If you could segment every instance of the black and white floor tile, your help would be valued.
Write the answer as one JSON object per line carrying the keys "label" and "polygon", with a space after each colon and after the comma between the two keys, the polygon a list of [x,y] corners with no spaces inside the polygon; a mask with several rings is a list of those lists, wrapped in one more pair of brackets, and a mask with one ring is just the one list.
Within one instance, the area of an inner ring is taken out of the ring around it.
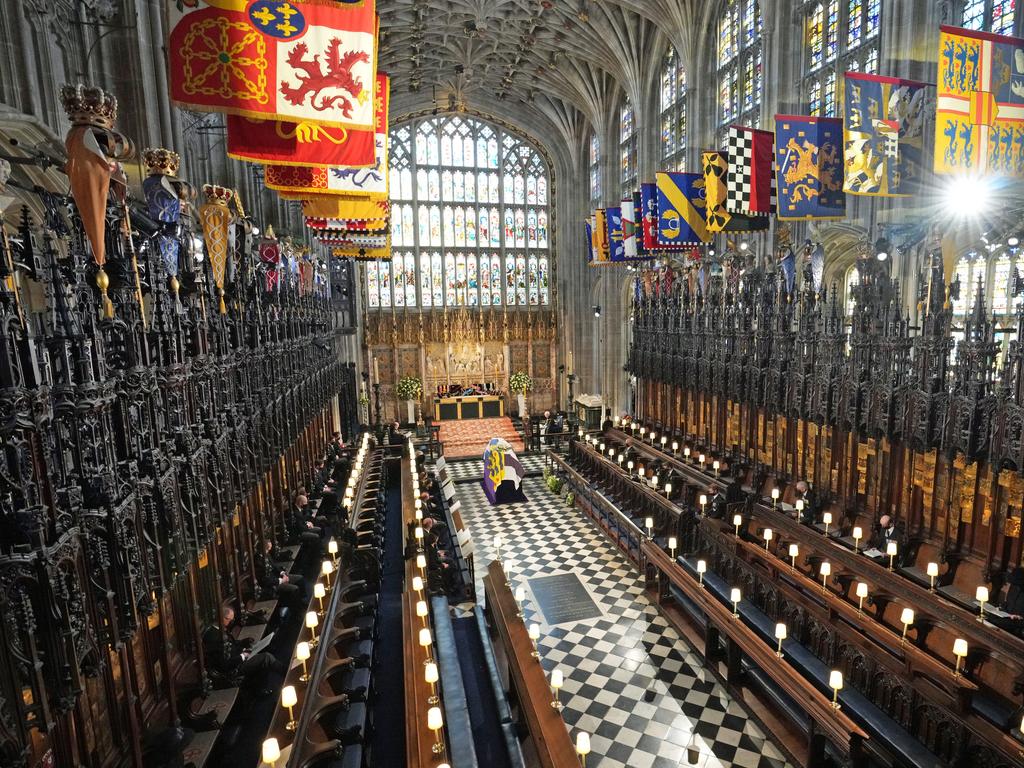
{"label": "black and white floor tile", "polygon": [[[482,479],[484,466],[482,457],[477,460],[471,459],[450,461],[446,464],[448,475],[456,485],[465,482],[478,481]],[[528,474],[541,473],[543,469],[544,460],[542,455],[536,454],[524,455],[520,454],[519,459]]]}
{"label": "black and white floor tile", "polygon": [[[784,756],[746,712],[703,667],[702,663],[644,594],[642,579],[591,523],[548,490],[539,476],[523,480],[527,503],[491,507],[479,486],[460,484],[456,488],[463,515],[476,543],[477,575],[482,576],[494,555],[494,535],[501,536],[501,556],[515,583],[526,587],[525,620],[541,624],[540,659],[547,672],[560,667],[566,680],[561,694],[564,718],[574,736],[579,729],[591,734],[592,752],[586,764],[591,768],[673,768],[692,765],[701,768],[789,768]],[[565,572],[575,572],[602,610],[602,617],[549,627],[530,594],[528,579]]]}

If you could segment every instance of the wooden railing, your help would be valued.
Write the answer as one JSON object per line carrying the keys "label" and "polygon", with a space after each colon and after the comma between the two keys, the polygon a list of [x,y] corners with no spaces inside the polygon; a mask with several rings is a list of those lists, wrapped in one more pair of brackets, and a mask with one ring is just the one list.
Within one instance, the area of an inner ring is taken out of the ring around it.
{"label": "wooden railing", "polygon": [[499,561],[491,561],[484,579],[487,609],[493,626],[503,647],[508,661],[510,681],[516,692],[522,714],[534,744],[541,768],[577,768],[580,764],[564,721],[558,709],[552,706],[552,692],[540,661],[532,656],[534,649],[514,596],[507,583],[507,577]]}

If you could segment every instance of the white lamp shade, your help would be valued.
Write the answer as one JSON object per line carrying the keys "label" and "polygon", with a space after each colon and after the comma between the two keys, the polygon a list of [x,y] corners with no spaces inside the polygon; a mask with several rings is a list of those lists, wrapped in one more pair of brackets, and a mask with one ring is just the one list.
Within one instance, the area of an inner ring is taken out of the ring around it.
{"label": "white lamp shade", "polygon": [[832,524],[833,520],[832,512],[825,512],[822,519],[825,524]]}
{"label": "white lamp shade", "polygon": [[690,448],[688,446],[684,448],[684,456],[689,457],[691,452]]}
{"label": "white lamp shade", "polygon": [[329,560],[323,561],[321,571],[323,575],[328,576],[332,574],[334,570],[333,563]]}
{"label": "white lamp shade", "polygon": [[795,507],[797,511],[801,511],[802,512],[804,508],[804,503],[803,499],[797,499],[795,503]]}
{"label": "white lamp shade", "polygon": [[591,749],[590,736],[587,732],[582,732],[577,733],[576,740],[576,753],[584,756],[590,753]]}
{"label": "white lamp shade", "polygon": [[666,483],[664,487],[664,489],[666,494],[670,494],[672,491],[672,484],[670,483]]}
{"label": "white lamp shade", "polygon": [[789,544],[789,557],[793,558],[797,557],[799,553],[799,548],[797,544]]}
{"label": "white lamp shade", "polygon": [[929,562],[927,565],[927,576],[932,577],[938,576],[939,571],[939,567],[937,563],[933,562]]}
{"label": "white lamp shade", "polygon": [[731,602],[736,603],[741,602],[741,590],[738,588],[732,588],[730,592],[730,598]]}
{"label": "white lamp shade", "polygon": [[736,526],[740,526],[742,523],[742,516],[739,514],[735,514],[733,518],[733,525]]}
{"label": "white lamp shade", "polygon": [[424,648],[428,647],[432,644],[432,640],[431,635],[429,628],[422,628],[419,632],[419,645]]}
{"label": "white lamp shade", "polygon": [[898,546],[896,541],[891,540],[887,542],[886,553],[888,556],[892,556],[896,555],[898,550]]}
{"label": "white lamp shade", "polygon": [[783,623],[777,623],[775,629],[775,638],[781,640],[786,639],[788,634],[787,625]]}
{"label": "white lamp shade", "polygon": [[645,527],[649,529],[654,527],[654,522],[653,518],[649,517],[645,518]]}
{"label": "white lamp shade", "polygon": [[831,573],[831,564],[827,561],[823,561],[820,565],[819,571],[822,576],[829,576]]}
{"label": "white lamp shade", "polygon": [[521,586],[517,586],[515,590],[514,597],[517,602],[523,602],[526,596],[525,589]]}
{"label": "white lamp shade", "polygon": [[416,613],[418,617],[422,618],[428,616],[429,610],[426,601],[421,601],[416,602]]}
{"label": "white lamp shade", "polygon": [[416,567],[422,570],[426,567],[426,557],[422,554],[418,554],[416,560]]}
{"label": "white lamp shade", "polygon": [[433,661],[425,665],[424,673],[425,681],[429,684],[436,683],[439,679],[439,674],[437,665]]}
{"label": "white lamp shade", "polygon": [[677,451],[678,449],[678,442],[673,440],[672,447],[673,452]]}
{"label": "white lamp shade", "polygon": [[668,540],[668,545],[670,549],[676,549],[677,547],[677,538],[675,537],[670,537]]}
{"label": "white lamp shade", "polygon": [[328,543],[328,552],[331,554],[337,554],[338,550],[338,546],[337,541],[333,538],[331,538]]}
{"label": "white lamp shade", "polygon": [[717,471],[720,467],[720,463],[717,459],[713,463],[713,469]]}
{"label": "white lamp shade", "polygon": [[305,620],[305,626],[312,629],[318,626],[318,619],[317,615],[315,611],[311,611],[306,613]]}
{"label": "white lamp shade", "polygon": [[978,586],[976,592],[976,600],[979,602],[987,602],[989,599],[989,591],[987,587],[983,586]]}
{"label": "white lamp shade", "polygon": [[858,582],[856,589],[856,594],[858,598],[863,598],[868,596],[868,584],[864,582]]}
{"label": "white lamp shade", "polygon": [[563,672],[557,668],[551,672],[551,688],[560,689],[564,684],[564,677]]}
{"label": "white lamp shade", "polygon": [[780,490],[776,487],[771,490],[771,497],[773,500],[777,500],[780,496]]}
{"label": "white lamp shade", "polygon": [[433,731],[439,731],[443,726],[442,714],[439,707],[432,707],[428,710],[427,717],[427,724],[429,729]]}
{"label": "white lamp shade", "polygon": [[704,462],[705,464],[705,456],[702,452],[700,455],[699,453],[699,462],[703,464]]}
{"label": "white lamp shade", "polygon": [[414,508],[417,509],[421,509],[422,503],[421,499],[418,498],[414,500]]}
{"label": "white lamp shade", "polygon": [[412,580],[412,586],[415,591],[422,591],[424,586],[422,578],[419,576],[414,576]]}
{"label": "white lamp shade", "polygon": [[495,536],[493,539],[493,547],[498,550],[502,545],[502,540],[500,536]]}
{"label": "white lamp shade", "polygon": [[862,528],[858,526],[853,528],[853,536],[855,540],[863,537],[863,533]]}
{"label": "white lamp shade", "polygon": [[294,686],[286,686],[282,688],[281,695],[281,702],[283,707],[294,707],[297,703],[297,694]]}
{"label": "white lamp shade", "polygon": [[701,494],[699,498],[699,502],[701,506],[705,506],[707,503],[707,497],[705,494]]}
{"label": "white lamp shade", "polygon": [[634,463],[631,459],[628,463],[627,461],[627,466],[628,470],[632,471],[634,467]]}
{"label": "white lamp shade", "polygon": [[707,572],[707,565],[705,560],[698,560],[697,565],[697,572],[702,574]]}
{"label": "white lamp shade", "polygon": [[968,644],[966,640],[961,638],[954,639],[953,650],[953,654],[958,657],[962,658],[967,656],[968,650]]}
{"label": "white lamp shade", "polygon": [[843,676],[841,671],[837,670],[831,670],[829,677],[829,687],[835,690],[841,690],[843,687]]}
{"label": "white lamp shade", "polygon": [[310,659],[310,648],[308,642],[303,641],[296,644],[295,656],[298,660],[303,661]]}
{"label": "white lamp shade", "polygon": [[528,630],[528,635],[531,640],[535,642],[540,639],[540,628],[539,624],[535,623],[531,623]]}
{"label": "white lamp shade", "polygon": [[904,608],[901,613],[901,622],[905,625],[909,625],[913,624],[915,616],[914,610],[910,608]]}
{"label": "white lamp shade", "polygon": [[763,532],[763,537],[766,542],[772,540],[773,536],[773,532],[771,528],[765,528]]}
{"label": "white lamp shade", "polygon": [[267,764],[271,764],[280,759],[281,753],[277,738],[267,738],[262,745],[262,761]]}
{"label": "white lamp shade", "polygon": [[414,530],[414,535],[416,539],[422,539],[424,536],[424,531],[422,527],[418,526]]}

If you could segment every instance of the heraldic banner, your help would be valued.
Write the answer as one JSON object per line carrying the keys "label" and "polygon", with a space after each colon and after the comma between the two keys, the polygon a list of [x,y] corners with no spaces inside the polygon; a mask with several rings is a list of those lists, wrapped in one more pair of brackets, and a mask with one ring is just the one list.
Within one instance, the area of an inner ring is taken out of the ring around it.
{"label": "heraldic banner", "polygon": [[705,191],[707,231],[711,234],[726,231],[754,231],[768,229],[769,219],[763,216],[751,216],[729,212],[727,202],[727,179],[728,161],[722,152],[708,151],[701,154]]}
{"label": "heraldic banner", "polygon": [[878,196],[905,196],[916,192],[920,181],[925,113],[926,84],[882,76],[850,72],[845,75],[844,191],[852,194]]}
{"label": "heraldic banner", "polygon": [[709,243],[712,237],[707,228],[704,175],[697,173],[673,173],[657,172],[656,179],[658,212],[657,217],[657,235],[660,245],[674,248]]}
{"label": "heraldic banner", "polygon": [[835,118],[822,118],[806,116],[776,115],[776,160],[778,207],[777,217],[784,220],[819,219],[841,219],[845,217],[845,194],[842,188],[842,120]]}
{"label": "heraldic banner", "polygon": [[940,30],[937,88],[937,103],[934,167],[935,173],[992,174],[1024,177],[1024,39],[943,26]]}
{"label": "heraldic banner", "polygon": [[375,121],[375,162],[371,167],[351,168],[346,166],[316,167],[270,164],[265,167],[265,184],[267,188],[277,190],[286,199],[300,199],[312,195],[333,195],[350,197],[387,199],[389,191],[388,156],[387,152],[389,92],[385,90],[383,99],[379,100]]}
{"label": "heraldic banner", "polygon": [[216,5],[178,15],[169,42],[171,99],[184,106],[203,111],[217,111],[259,118],[373,129],[374,123],[373,89],[376,72],[375,0],[358,3],[321,3],[278,0],[216,0]]}
{"label": "heraldic banner", "polygon": [[609,247],[609,261],[615,263],[622,263],[625,259],[625,246],[623,238],[623,224],[622,209],[619,207],[610,207],[606,210],[607,228],[607,232]]}
{"label": "heraldic banner", "polygon": [[[227,115],[227,144],[229,156],[236,159],[255,162],[303,166],[346,166],[352,168],[364,168],[376,165],[376,124],[373,130],[338,126],[328,126],[317,123],[265,120]],[[388,98],[389,79],[387,75],[378,72],[375,83],[374,102],[377,112],[383,108],[382,101]]]}
{"label": "heraldic banner", "polygon": [[592,231],[594,258],[590,265],[594,266],[603,266],[610,263],[610,258],[606,209],[596,209],[594,215],[594,219]]}
{"label": "heraldic banner", "polygon": [[774,165],[774,137],[771,132],[735,125],[728,129],[726,157],[728,165],[726,182],[727,188],[726,208],[730,213],[754,216],[767,216],[776,211]]}
{"label": "heraldic banner", "polygon": [[584,222],[587,247],[587,262],[588,266],[593,264],[595,257],[593,226],[593,217],[587,217]]}

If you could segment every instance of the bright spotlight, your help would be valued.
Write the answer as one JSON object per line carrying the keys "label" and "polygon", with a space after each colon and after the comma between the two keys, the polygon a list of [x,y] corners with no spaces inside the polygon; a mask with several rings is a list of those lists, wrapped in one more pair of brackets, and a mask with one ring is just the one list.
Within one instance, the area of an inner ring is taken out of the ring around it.
{"label": "bright spotlight", "polygon": [[885,261],[888,257],[888,253],[885,251],[881,251],[876,254],[876,258],[880,261]]}
{"label": "bright spotlight", "polygon": [[948,213],[953,216],[961,218],[975,218],[990,208],[991,188],[986,179],[975,177],[959,177],[950,180],[944,191],[944,202]]}
{"label": "bright spotlight", "polygon": [[1015,236],[1010,236],[1007,241],[1007,245],[1012,248],[1014,248],[1018,246],[1020,242],[1019,238]]}

